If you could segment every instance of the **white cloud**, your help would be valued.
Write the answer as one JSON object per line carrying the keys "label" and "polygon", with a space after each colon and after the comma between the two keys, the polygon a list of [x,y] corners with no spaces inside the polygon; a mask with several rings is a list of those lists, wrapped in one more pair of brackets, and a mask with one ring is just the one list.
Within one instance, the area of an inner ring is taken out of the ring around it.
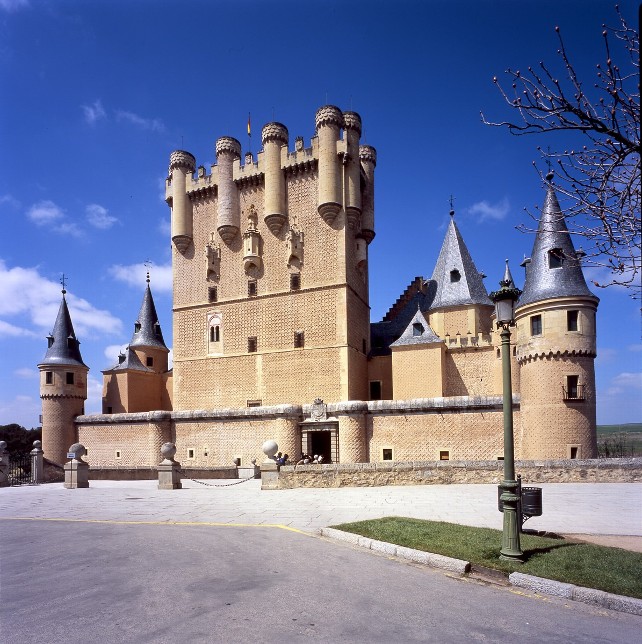
{"label": "white cloud", "polygon": [[64,210],[52,201],[48,200],[43,200],[31,206],[27,212],[27,217],[38,226],[47,228],[59,234],[68,235],[76,237],[82,236],[82,232],[76,224],[68,220]]}
{"label": "white cloud", "polygon": [[0,319],[0,337],[18,337],[22,336],[33,337],[37,337],[37,334],[27,329],[10,324]]}
{"label": "white cloud", "polygon": [[0,0],[0,8],[10,13],[26,8],[30,6],[29,0]]}
{"label": "white cloud", "polygon": [[104,354],[109,362],[109,367],[113,366],[117,362],[119,354],[124,351],[124,350],[127,345],[123,344],[108,345],[104,350]]}
{"label": "white cloud", "polygon": [[86,208],[86,216],[89,223],[94,227],[103,230],[111,228],[118,220],[117,218],[109,214],[109,210],[98,204],[89,204]]}
{"label": "white cloud", "polygon": [[102,398],[103,384],[102,380],[89,375],[87,382],[87,398],[85,402],[85,414],[91,414],[102,413]]}
{"label": "white cloud", "polygon": [[93,125],[98,121],[106,118],[106,113],[104,109],[100,100],[98,99],[91,105],[82,105],[81,108],[83,111],[85,120],[88,124]]}
{"label": "white cloud", "polygon": [[510,207],[508,199],[505,197],[500,201],[493,204],[485,200],[475,203],[465,211],[468,215],[478,216],[478,221],[482,222],[486,220],[492,220],[499,221],[504,219],[508,214]]}
{"label": "white cloud", "polygon": [[144,282],[146,278],[147,271],[149,270],[152,288],[157,291],[162,292],[172,292],[172,277],[171,264],[165,265],[154,265],[149,269],[143,263],[128,265],[114,265],[109,268],[109,273],[116,279],[129,285],[139,289]]}
{"label": "white cloud", "polygon": [[19,209],[21,205],[19,201],[9,194],[5,194],[0,196],[0,205],[6,205],[14,209]]}
{"label": "white cloud", "polygon": [[611,385],[607,390],[606,395],[613,395],[625,393],[628,390],[642,390],[642,372],[638,372],[634,373],[630,372],[623,372],[615,376],[611,381]]}
{"label": "white cloud", "polygon": [[160,119],[147,119],[136,114],[125,110],[116,110],[116,117],[118,121],[126,121],[134,125],[143,129],[159,132],[164,132],[166,128]]}
{"label": "white cloud", "polygon": [[[6,318],[14,316],[26,316],[39,332],[47,333],[52,329],[61,302],[61,289],[60,285],[40,275],[37,268],[16,267],[8,269],[4,262],[0,259],[0,336],[3,331],[8,335],[38,335],[31,330],[22,329],[6,322]],[[122,328],[122,322],[108,311],[97,309],[84,299],[68,292],[66,297],[77,335],[88,336],[90,332],[109,333],[119,333]]]}
{"label": "white cloud", "polygon": [[42,226],[49,225],[60,220],[64,219],[65,215],[63,210],[53,202],[48,200],[44,200],[33,205],[27,212],[28,218],[37,225]]}

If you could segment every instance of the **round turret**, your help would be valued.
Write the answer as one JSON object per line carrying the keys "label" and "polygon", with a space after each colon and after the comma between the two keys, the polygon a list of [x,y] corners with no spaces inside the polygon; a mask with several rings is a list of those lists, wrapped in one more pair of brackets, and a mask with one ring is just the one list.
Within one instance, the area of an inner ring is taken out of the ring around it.
{"label": "round turret", "polygon": [[359,141],[362,129],[360,114],[349,111],[344,113],[344,127],[346,143],[346,153],[344,159],[344,164],[346,172],[346,216],[349,226],[353,231],[357,228],[362,211],[361,178],[361,167],[359,155]]}
{"label": "round turret", "polygon": [[361,233],[366,240],[368,244],[375,238],[374,219],[374,174],[377,158],[376,149],[369,145],[359,145],[359,156],[366,180],[362,195],[361,228]]}
{"label": "round turret", "polygon": [[280,233],[284,224],[287,220],[285,178],[282,168],[282,161],[281,157],[283,146],[287,150],[289,137],[287,128],[279,122],[271,122],[264,126],[262,132],[262,142],[264,150],[264,156],[265,168],[264,173],[265,179],[264,202],[264,220],[270,231],[276,235]]}
{"label": "round turret", "polygon": [[82,360],[79,347],[74,331],[63,290],[63,297],[52,333],[47,337],[48,343],[47,351],[43,360],[38,366],[40,373],[40,395],[42,402],[42,442],[45,457],[55,463],[64,464],[68,447],[76,441],[75,417],[83,413],[85,401],[87,397],[87,374],[89,370]]}
{"label": "round turret", "polygon": [[241,145],[237,139],[230,137],[222,137],[216,140],[216,153],[218,169],[218,224],[217,231],[225,243],[230,243],[238,233],[240,229],[240,206],[238,189],[233,179],[233,165],[241,156]]}
{"label": "round turret", "polygon": [[525,262],[527,270],[523,293],[516,308],[517,338],[516,352],[520,371],[522,446],[522,459],[551,458],[594,458],[596,454],[596,407],[594,361],[596,354],[596,330],[595,321],[598,299],[589,291],[553,188],[549,183],[530,262]]}
{"label": "round turret", "polygon": [[191,202],[187,194],[187,175],[194,173],[196,166],[196,161],[194,156],[188,152],[181,150],[176,150],[171,153],[170,157],[169,172],[171,179],[172,192],[171,203],[172,210],[171,217],[171,229],[172,241],[179,252],[184,253],[190,245],[193,235],[193,211]]}
{"label": "round turret", "polygon": [[339,107],[329,105],[319,108],[316,113],[315,122],[319,145],[318,213],[328,224],[332,223],[342,208],[342,187],[339,158],[337,154],[337,143],[339,139],[340,130],[343,126],[343,115]]}

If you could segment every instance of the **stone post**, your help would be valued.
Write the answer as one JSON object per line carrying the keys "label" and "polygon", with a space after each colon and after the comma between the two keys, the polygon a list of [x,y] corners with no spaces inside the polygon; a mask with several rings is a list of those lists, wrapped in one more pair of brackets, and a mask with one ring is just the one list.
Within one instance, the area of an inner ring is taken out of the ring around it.
{"label": "stone post", "polygon": [[32,461],[31,462],[31,482],[34,484],[39,484],[43,482],[44,478],[44,469],[42,443],[37,439],[33,444],[33,448],[30,453]]}
{"label": "stone post", "polygon": [[182,489],[182,485],[180,475],[180,463],[174,460],[176,452],[176,447],[174,443],[168,442],[161,445],[161,454],[165,459],[157,466],[158,474],[158,489],[170,490],[175,489]]}
{"label": "stone post", "polygon": [[271,490],[278,489],[278,484],[279,466],[274,457],[278,450],[278,445],[274,440],[270,440],[263,443],[262,450],[266,456],[265,460],[261,465],[260,469],[261,473],[261,490]]}
{"label": "stone post", "polygon": [[64,468],[65,473],[64,488],[68,489],[85,488],[89,488],[89,464],[82,460],[82,456],[86,454],[86,450],[85,446],[79,443],[75,443],[68,448],[68,453],[73,453],[74,457],[69,462],[65,463]]}
{"label": "stone post", "polygon": [[4,441],[0,441],[0,487],[4,487],[9,486],[9,454],[7,450],[7,443]]}

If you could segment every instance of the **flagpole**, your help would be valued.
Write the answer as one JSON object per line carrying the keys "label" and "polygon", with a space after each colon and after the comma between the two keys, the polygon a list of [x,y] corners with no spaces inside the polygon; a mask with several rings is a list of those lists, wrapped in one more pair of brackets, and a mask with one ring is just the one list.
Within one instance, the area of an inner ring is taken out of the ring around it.
{"label": "flagpole", "polygon": [[249,111],[248,114],[247,130],[248,138],[248,149],[250,154],[252,153],[251,146],[251,114]]}

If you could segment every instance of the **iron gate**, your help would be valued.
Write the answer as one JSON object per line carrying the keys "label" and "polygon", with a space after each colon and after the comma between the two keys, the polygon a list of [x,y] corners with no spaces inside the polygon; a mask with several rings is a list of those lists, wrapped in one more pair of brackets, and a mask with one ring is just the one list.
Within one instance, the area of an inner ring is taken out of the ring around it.
{"label": "iron gate", "polygon": [[9,461],[9,484],[12,486],[31,484],[33,482],[32,477],[32,456],[29,454],[23,454],[19,455],[11,455]]}

